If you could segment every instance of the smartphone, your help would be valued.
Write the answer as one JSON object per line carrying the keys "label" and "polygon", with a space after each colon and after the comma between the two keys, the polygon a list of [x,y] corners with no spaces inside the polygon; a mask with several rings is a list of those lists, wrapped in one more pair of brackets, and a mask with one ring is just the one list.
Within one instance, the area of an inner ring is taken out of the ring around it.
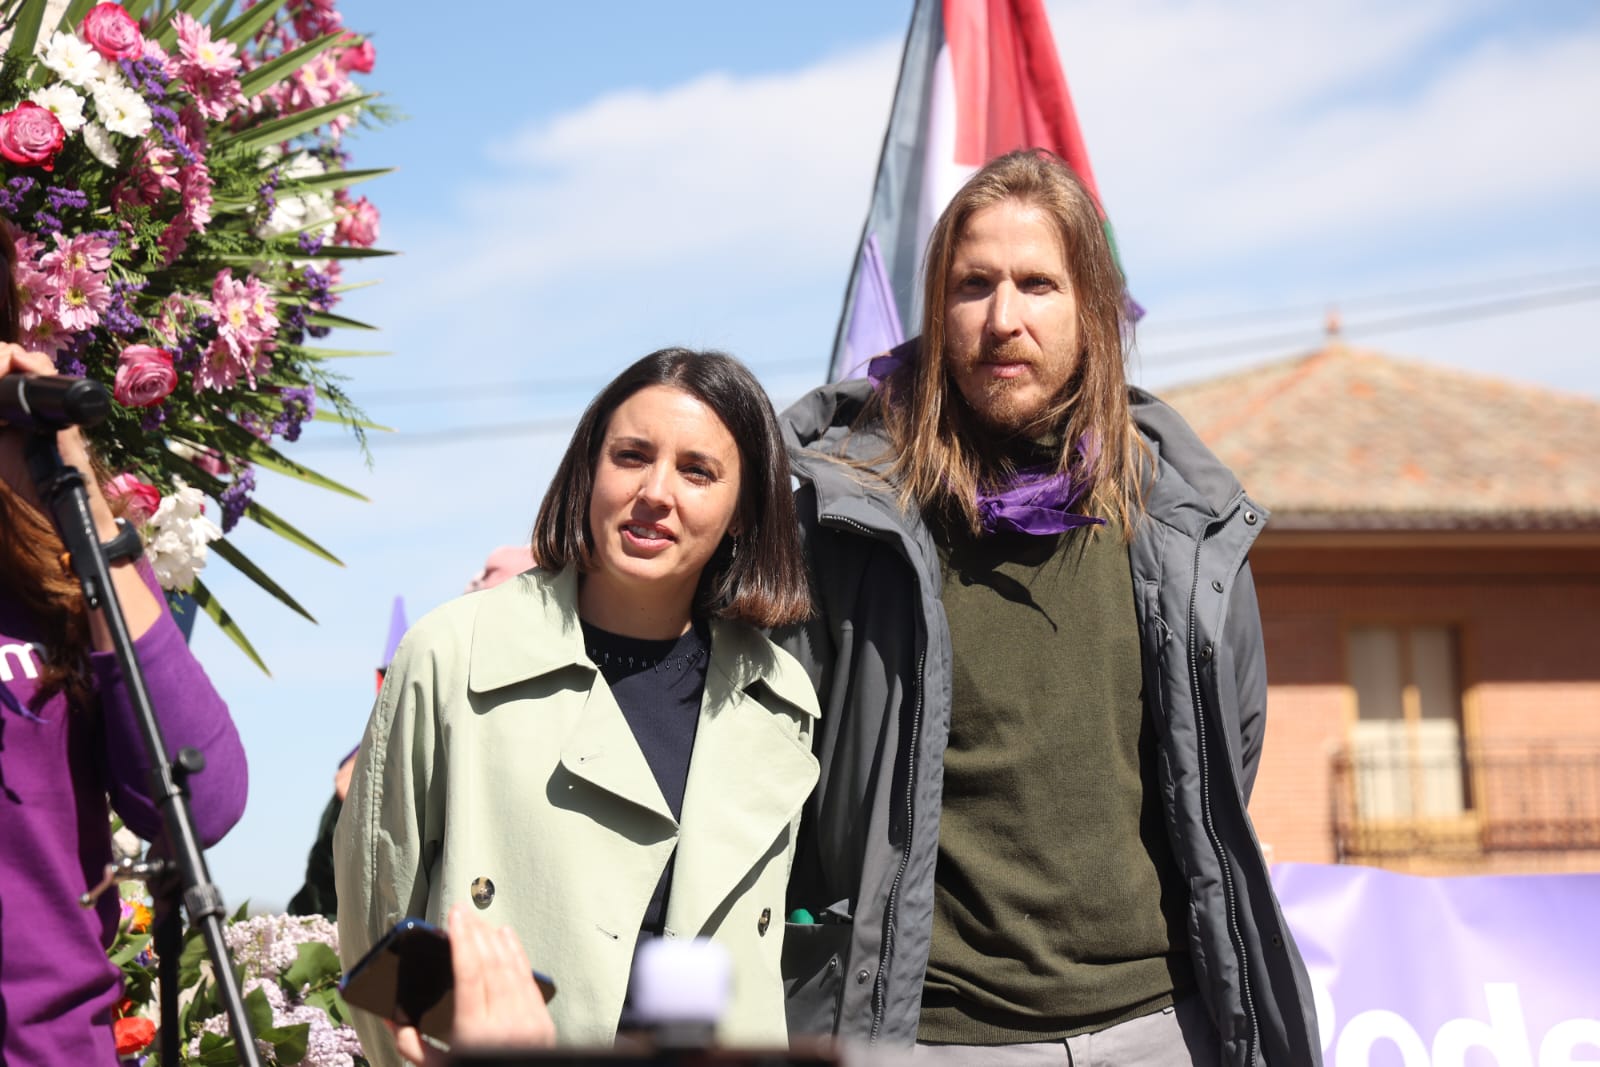
{"label": "smartphone", "polygon": [[[440,1040],[449,1040],[453,1019],[453,968],[447,932],[418,918],[406,918],[397,923],[374,947],[341,978],[340,991],[347,1003],[404,1025],[415,1026],[420,1032]],[[547,1002],[556,994],[555,984],[549,977],[535,970],[532,975]]]}

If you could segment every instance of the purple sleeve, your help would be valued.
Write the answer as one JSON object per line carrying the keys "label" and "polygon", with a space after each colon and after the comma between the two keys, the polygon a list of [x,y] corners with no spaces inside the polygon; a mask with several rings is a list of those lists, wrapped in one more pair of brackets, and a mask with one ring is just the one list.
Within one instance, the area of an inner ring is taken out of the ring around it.
{"label": "purple sleeve", "polygon": [[[202,847],[211,847],[237,822],[244,810],[247,788],[247,768],[243,748],[227,707],[192,653],[165,605],[164,598],[144,561],[138,563],[141,576],[163,602],[161,616],[134,646],[166,742],[169,758],[184,746],[196,749],[205,756],[205,768],[188,781],[191,808]],[[114,809],[134,832],[148,841],[160,836],[163,816],[151,796],[151,764],[133,705],[129,701],[114,652],[94,652],[89,656],[103,712],[104,764]]]}

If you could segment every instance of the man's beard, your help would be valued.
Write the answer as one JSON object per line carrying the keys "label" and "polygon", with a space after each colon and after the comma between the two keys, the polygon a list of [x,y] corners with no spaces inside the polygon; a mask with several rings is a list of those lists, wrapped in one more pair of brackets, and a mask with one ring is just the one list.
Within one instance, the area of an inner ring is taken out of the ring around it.
{"label": "man's beard", "polygon": [[1047,429],[1042,423],[1047,422],[1059,399],[1055,397],[1041,405],[1032,397],[1024,398],[1024,389],[1040,375],[1039,356],[1020,340],[1008,339],[1000,343],[983,345],[975,360],[967,362],[965,369],[969,371],[976,365],[1014,363],[1028,365],[1031,374],[1020,379],[986,377],[980,382],[983,393],[981,405],[974,403],[961,393],[965,405],[982,428],[998,436],[1007,436]]}

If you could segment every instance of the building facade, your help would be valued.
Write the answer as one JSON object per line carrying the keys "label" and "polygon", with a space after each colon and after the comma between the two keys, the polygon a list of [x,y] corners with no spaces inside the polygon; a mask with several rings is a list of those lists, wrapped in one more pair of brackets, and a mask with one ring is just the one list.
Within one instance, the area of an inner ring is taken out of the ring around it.
{"label": "building facade", "polygon": [[1250,810],[1275,861],[1367,863],[1414,873],[1445,874],[1600,870],[1600,402],[1389,358],[1334,343],[1309,356],[1163,393],[1273,514],[1251,557],[1265,630],[1269,683],[1268,734]]}

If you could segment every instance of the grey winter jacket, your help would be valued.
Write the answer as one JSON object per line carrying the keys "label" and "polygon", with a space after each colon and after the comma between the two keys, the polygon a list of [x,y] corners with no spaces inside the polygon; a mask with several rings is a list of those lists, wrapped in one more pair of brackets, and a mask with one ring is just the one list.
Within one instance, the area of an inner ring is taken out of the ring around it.
{"label": "grey winter jacket", "polygon": [[[788,926],[783,963],[791,1034],[827,1033],[898,1046],[915,1041],[931,931],[944,753],[950,720],[951,656],[936,549],[919,516],[904,514],[884,482],[830,458],[842,454],[866,462],[885,455],[885,439],[869,430],[850,430],[871,390],[860,379],[822,387],[782,414],[819,611],[811,623],[773,636],[809,670],[824,710],[813,742],[822,776],[806,809],[790,882],[789,907],[807,910],[817,921]],[[1267,516],[1170,407],[1137,389],[1129,391],[1134,418],[1157,463],[1130,551],[1144,664],[1146,707],[1159,736],[1159,777],[1170,840],[1190,892],[1188,948],[1228,1064],[1312,1067],[1322,1062],[1308,978],[1278,905],[1246,809],[1263,741],[1266,683],[1259,613],[1246,555]]]}

